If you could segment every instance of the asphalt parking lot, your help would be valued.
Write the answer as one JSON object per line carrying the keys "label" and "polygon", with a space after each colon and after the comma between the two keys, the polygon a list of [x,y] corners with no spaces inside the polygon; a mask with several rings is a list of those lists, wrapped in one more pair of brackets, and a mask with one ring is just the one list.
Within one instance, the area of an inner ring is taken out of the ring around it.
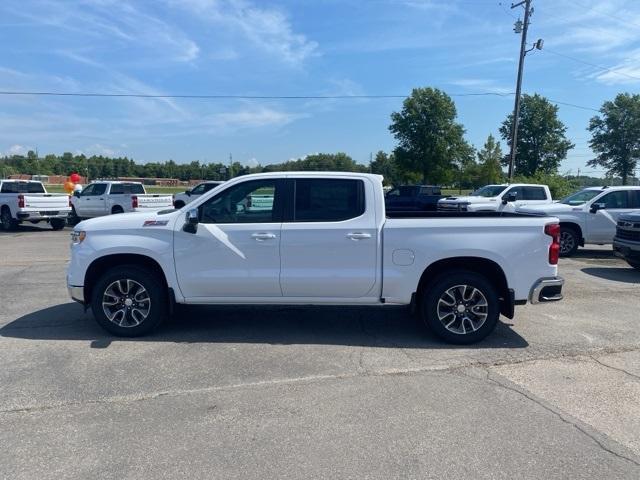
{"label": "asphalt parking lot", "polygon": [[640,274],[611,255],[609,246],[584,249],[574,258],[561,260],[560,273],[567,280],[563,303],[519,307],[514,321],[504,320],[486,341],[470,347],[452,347],[423,332],[404,308],[213,307],[185,308],[153,336],[132,340],[115,339],[104,333],[81,307],[68,299],[64,281],[70,232],[29,226],[0,237],[0,474],[4,478],[269,478],[617,478],[640,479]]}

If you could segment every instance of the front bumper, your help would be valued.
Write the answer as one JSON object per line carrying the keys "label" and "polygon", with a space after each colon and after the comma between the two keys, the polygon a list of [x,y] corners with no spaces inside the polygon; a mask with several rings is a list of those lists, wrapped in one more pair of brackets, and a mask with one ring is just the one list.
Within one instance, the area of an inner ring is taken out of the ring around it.
{"label": "front bumper", "polygon": [[537,281],[532,288],[529,297],[530,303],[535,304],[547,302],[559,301],[563,299],[562,290],[564,283],[564,279],[560,277],[553,277],[549,278],[542,278]]}
{"label": "front bumper", "polygon": [[613,247],[614,255],[621,258],[626,259],[624,260],[640,261],[640,243],[636,242],[632,242],[621,240],[617,238],[614,238],[613,243]]}
{"label": "front bumper", "polygon": [[67,288],[71,299],[84,305],[85,305],[84,291],[84,287],[82,286],[74,286],[68,285]]}

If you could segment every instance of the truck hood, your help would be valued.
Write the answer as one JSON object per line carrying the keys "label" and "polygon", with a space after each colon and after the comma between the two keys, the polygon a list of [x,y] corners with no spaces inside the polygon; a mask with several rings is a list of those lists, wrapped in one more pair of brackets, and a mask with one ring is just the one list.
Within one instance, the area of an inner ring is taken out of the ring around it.
{"label": "truck hood", "polygon": [[142,212],[135,212],[109,215],[85,220],[76,225],[74,230],[82,231],[120,230],[129,229],[152,228],[172,228],[173,222],[178,215],[178,210],[164,210],[166,211]]}
{"label": "truck hood", "polygon": [[439,202],[448,203],[466,203],[470,204],[483,203],[494,203],[498,201],[497,197],[468,196],[467,196],[449,196],[439,200]]}
{"label": "truck hood", "polygon": [[524,212],[545,213],[551,215],[557,214],[568,213],[575,211],[583,211],[583,205],[574,206],[568,205],[561,203],[551,203],[549,204],[538,205],[532,206],[525,206],[518,208],[518,212]]}

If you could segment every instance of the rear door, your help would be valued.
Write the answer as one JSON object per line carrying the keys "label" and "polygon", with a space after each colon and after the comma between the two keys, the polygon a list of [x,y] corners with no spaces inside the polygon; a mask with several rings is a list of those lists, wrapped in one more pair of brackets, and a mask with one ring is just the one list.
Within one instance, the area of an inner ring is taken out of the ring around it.
{"label": "rear door", "polygon": [[283,295],[289,297],[357,298],[370,296],[376,282],[377,260],[377,235],[373,202],[365,202],[366,198],[372,199],[374,190],[371,182],[362,179],[308,178],[295,178],[289,180],[291,202],[286,203],[294,208],[287,209],[282,227],[281,254],[281,283]]}
{"label": "rear door", "polygon": [[[195,234],[183,231],[184,220],[177,222],[174,237],[174,257],[179,286],[184,296],[193,300],[223,301],[231,297],[282,297],[280,285],[280,236],[282,212],[281,190],[285,180],[275,179],[262,179],[242,182],[231,186],[207,200],[198,207],[200,223]],[[275,199],[271,204],[271,208],[253,212],[245,207],[252,194],[269,195]]]}

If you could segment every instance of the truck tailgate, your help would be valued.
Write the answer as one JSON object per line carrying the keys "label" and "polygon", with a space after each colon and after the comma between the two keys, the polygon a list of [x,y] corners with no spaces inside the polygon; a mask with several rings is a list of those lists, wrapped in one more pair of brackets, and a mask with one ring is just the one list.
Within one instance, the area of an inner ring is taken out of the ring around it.
{"label": "truck tailgate", "polygon": [[25,208],[30,209],[46,211],[58,210],[64,210],[69,208],[69,197],[64,194],[24,194],[24,200]]}
{"label": "truck tailgate", "polygon": [[138,210],[156,210],[168,208],[173,208],[173,197],[170,195],[165,195],[145,194],[143,195],[136,195],[138,200]]}

